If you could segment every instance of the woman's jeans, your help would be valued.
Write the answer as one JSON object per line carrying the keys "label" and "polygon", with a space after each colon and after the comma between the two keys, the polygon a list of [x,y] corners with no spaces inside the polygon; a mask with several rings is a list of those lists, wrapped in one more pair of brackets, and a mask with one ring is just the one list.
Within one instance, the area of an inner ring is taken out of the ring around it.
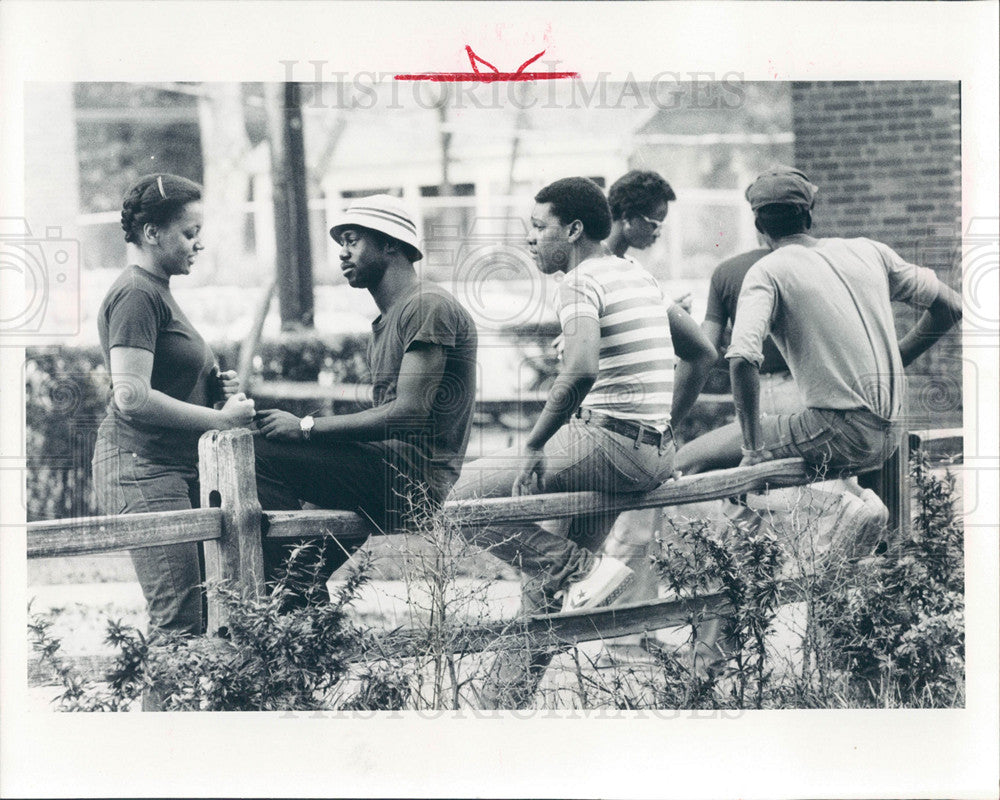
{"label": "woman's jeans", "polygon": [[[108,515],[180,510],[198,508],[200,500],[197,469],[193,466],[160,464],[134,452],[120,449],[99,435],[93,459],[93,473],[98,509],[101,514]],[[197,635],[205,632],[204,568],[200,543],[184,543],[131,550],[130,554],[147,603],[150,620],[150,632],[166,631]]]}

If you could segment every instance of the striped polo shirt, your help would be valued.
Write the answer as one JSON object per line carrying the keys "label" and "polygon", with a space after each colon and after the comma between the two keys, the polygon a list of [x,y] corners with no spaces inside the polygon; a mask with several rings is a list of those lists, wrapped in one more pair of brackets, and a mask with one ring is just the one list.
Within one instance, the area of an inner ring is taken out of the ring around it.
{"label": "striped polo shirt", "polygon": [[570,330],[574,318],[587,317],[598,320],[600,325],[600,346],[598,378],[582,403],[582,407],[622,419],[641,422],[663,431],[670,420],[671,388],[674,357],[668,319],[668,305],[656,280],[634,260],[609,255],[585,260],[567,274],[559,286],[557,301],[558,316],[563,332]]}

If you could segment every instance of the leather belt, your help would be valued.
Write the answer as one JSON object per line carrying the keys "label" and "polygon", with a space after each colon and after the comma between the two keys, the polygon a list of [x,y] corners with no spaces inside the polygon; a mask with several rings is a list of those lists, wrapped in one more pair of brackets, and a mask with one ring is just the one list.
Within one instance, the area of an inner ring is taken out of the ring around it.
{"label": "leather belt", "polygon": [[575,412],[575,416],[585,423],[597,426],[634,440],[636,449],[641,444],[648,444],[653,445],[661,449],[673,439],[673,432],[669,423],[662,433],[643,424],[620,419],[581,407]]}

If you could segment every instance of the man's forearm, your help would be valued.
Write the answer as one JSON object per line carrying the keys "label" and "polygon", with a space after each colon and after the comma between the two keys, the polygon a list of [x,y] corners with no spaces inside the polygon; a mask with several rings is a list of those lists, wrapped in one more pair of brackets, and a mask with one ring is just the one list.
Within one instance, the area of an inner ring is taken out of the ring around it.
{"label": "man's forearm", "polygon": [[961,299],[953,290],[942,286],[940,296],[921,316],[916,324],[899,342],[899,350],[903,365],[907,366],[937,342],[961,317]]}
{"label": "man's forearm", "polygon": [[708,377],[714,358],[704,358],[692,360],[679,360],[675,368],[671,412],[671,424],[675,426],[686,417],[697,399]]}
{"label": "man's forearm", "polygon": [[321,417],[316,417],[312,437],[321,441],[376,441],[397,438],[409,434],[428,432],[430,424],[430,416],[428,412],[418,409],[408,409],[396,400],[355,413]]}
{"label": "man's forearm", "polygon": [[759,400],[760,387],[759,380],[759,369],[755,364],[740,357],[735,357],[730,360],[730,372],[735,408],[743,436],[743,447],[748,450],[759,450],[763,445],[760,427]]}
{"label": "man's forearm", "polygon": [[526,445],[532,449],[541,449],[556,432],[580,406],[595,381],[595,376],[588,374],[573,374],[561,373],[557,377],[550,391],[545,405],[528,438]]}

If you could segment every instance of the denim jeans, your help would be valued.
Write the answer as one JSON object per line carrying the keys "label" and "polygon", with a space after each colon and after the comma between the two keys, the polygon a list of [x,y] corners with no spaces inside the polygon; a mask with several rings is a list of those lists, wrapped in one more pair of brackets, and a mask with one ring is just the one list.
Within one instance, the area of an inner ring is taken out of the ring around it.
{"label": "denim jeans", "polygon": [[[123,450],[98,435],[92,464],[98,511],[106,515],[182,510],[198,507],[200,501],[197,469],[193,466],[160,464],[132,451]],[[204,566],[199,542],[149,547],[129,551],[147,603],[150,620],[150,632],[167,631],[198,635],[205,632]]]}
{"label": "denim jeans", "polygon": [[[649,491],[667,479],[672,473],[674,446],[668,438],[663,448],[644,443],[636,447],[633,439],[574,418],[552,437],[544,449],[547,458],[546,493],[596,491],[611,495]],[[619,512],[589,513],[581,507],[581,513],[567,521],[543,523],[496,524],[465,533],[472,542],[536,579],[544,589],[555,591],[586,574],[593,562],[592,552],[601,547]],[[512,448],[466,465],[450,496],[454,500],[510,496],[513,484],[519,473],[521,460],[518,448]]]}
{"label": "denim jeans", "polygon": [[810,464],[831,469],[857,472],[878,468],[892,455],[899,442],[900,425],[881,418],[866,410],[842,410],[807,408],[794,414],[765,415],[761,417],[760,427],[763,447],[774,459],[800,457]]}
{"label": "denim jeans", "polygon": [[[437,511],[441,500],[421,481],[410,476],[421,471],[419,452],[401,445],[389,447],[385,442],[350,443],[290,442],[268,440],[261,436],[254,439],[258,497],[264,510],[299,510],[303,500],[323,508],[357,511],[370,522],[372,533],[393,533],[405,528],[414,518]],[[271,540],[265,537],[263,541],[265,580],[271,586],[284,575],[288,556],[296,545],[311,542],[320,548],[321,567],[318,576],[324,585],[311,587],[293,586],[288,608],[304,605],[307,600],[329,600],[325,582],[363,543],[364,539],[341,543],[331,539]]]}
{"label": "denim jeans", "polygon": [[[561,608],[555,594],[567,584],[585,575],[615,522],[619,512],[613,511],[601,514],[583,513],[569,520],[489,526],[475,531],[462,530],[470,541],[523,571],[521,613],[528,616],[556,612]],[[596,491],[612,494],[648,492],[669,478],[673,470],[674,443],[669,439],[662,449],[652,444],[641,444],[636,448],[634,440],[573,417],[545,446],[547,465],[545,493]],[[537,648],[528,643],[523,649],[507,648],[498,652],[489,670],[478,700],[483,708],[524,708],[530,701],[555,652],[552,648]],[[512,448],[467,464],[448,498],[455,500],[509,496],[521,464],[519,448]]]}
{"label": "denim jeans", "polygon": [[[631,603],[657,599],[658,595],[659,581],[652,568],[649,557],[649,546],[653,540],[655,531],[662,528],[661,518],[668,517],[675,512],[669,507],[665,509],[646,509],[622,512],[605,544],[603,552],[627,563],[637,575],[633,588],[620,597],[620,602]],[[762,415],[792,414],[804,409],[795,381],[788,371],[769,373],[761,373],[759,377],[760,392],[759,407]],[[638,643],[643,635],[637,634],[614,640],[618,643]]]}

